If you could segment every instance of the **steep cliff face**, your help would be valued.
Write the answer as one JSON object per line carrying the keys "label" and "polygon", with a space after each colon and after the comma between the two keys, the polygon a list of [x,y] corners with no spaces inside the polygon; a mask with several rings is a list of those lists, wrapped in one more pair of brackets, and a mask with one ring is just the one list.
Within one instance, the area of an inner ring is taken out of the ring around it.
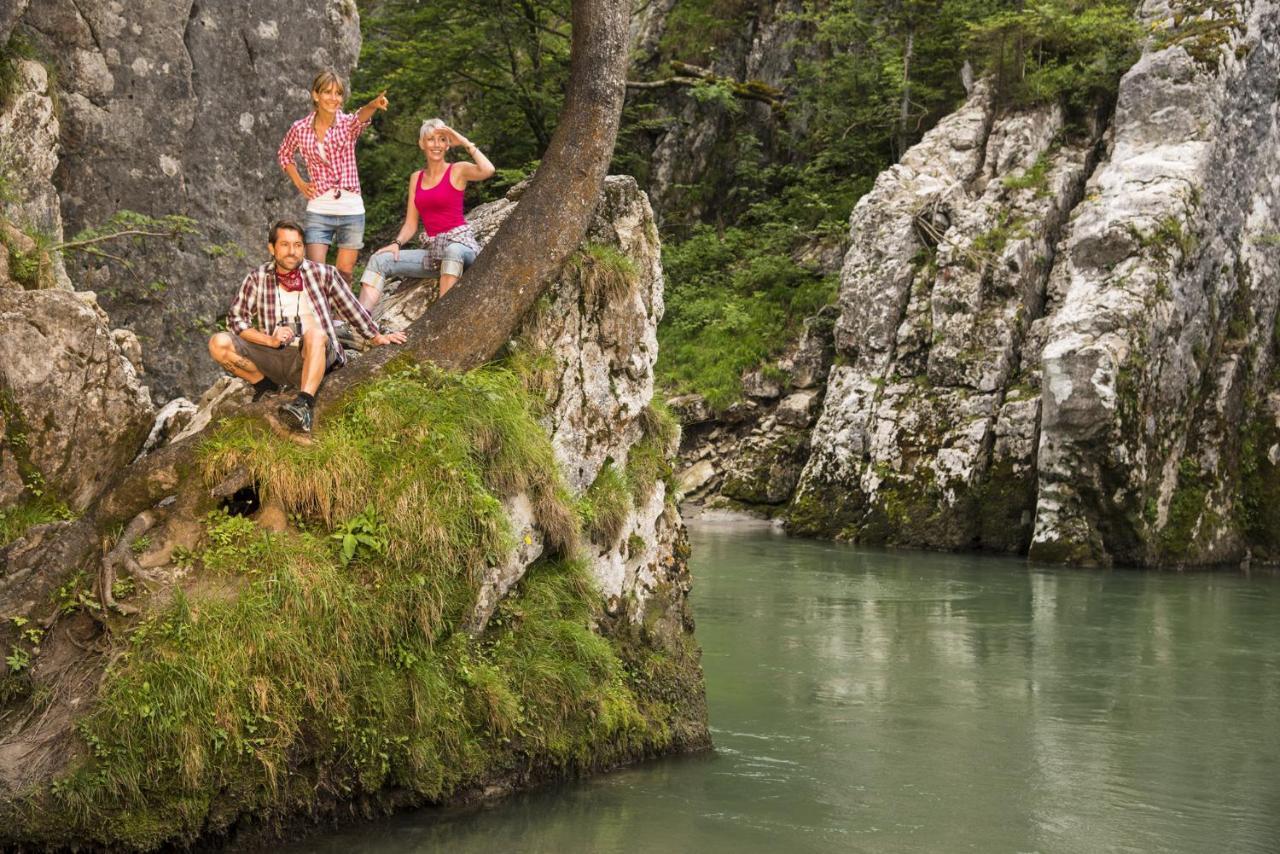
{"label": "steep cliff face", "polygon": [[1279,8],[1268,0],[1248,3],[1148,2],[1139,12],[1153,33],[1143,57],[1123,79],[1115,115],[1101,146],[1087,129],[1067,127],[1055,108],[1012,114],[996,110],[984,86],[881,178],[853,212],[836,329],[837,357],[805,470],[788,514],[793,531],[949,549],[984,547],[1059,561],[1167,565],[1236,561],[1252,552],[1274,559],[1276,461],[1275,354],[1278,159],[1277,88]]}
{"label": "steep cliff face", "polygon": [[118,247],[111,251],[132,262],[132,270],[102,258],[78,257],[71,260],[77,287],[98,292],[113,321],[134,330],[145,345],[146,367],[159,397],[202,390],[218,373],[203,353],[208,333],[218,326],[248,258],[258,258],[265,243],[265,227],[274,218],[301,212],[295,193],[274,162],[274,151],[289,123],[311,109],[307,88],[315,72],[329,65],[346,75],[358,56],[359,32],[354,0],[265,4],[241,0],[213,3],[185,0],[133,4],[50,1],[18,5],[14,26],[56,70],[61,116],[55,184],[61,197],[61,216],[68,232],[102,224],[118,211],[129,210],[155,216],[180,213],[196,219],[200,235],[169,241],[163,249]]}
{"label": "steep cliff face", "polygon": [[[38,526],[0,552],[0,645],[10,652],[0,674],[0,838],[7,842],[84,843],[142,849],[318,811],[478,799],[544,780],[708,744],[701,674],[688,604],[687,541],[670,486],[676,425],[652,404],[654,333],[663,305],[656,227],[646,198],[630,178],[610,178],[584,246],[525,325],[501,365],[458,376],[407,365],[359,392],[303,446],[279,437],[259,423],[231,420],[211,437],[193,474],[211,487],[205,507],[175,507],[163,502],[128,525],[107,557],[121,557],[113,589],[121,611],[99,608],[83,568],[51,561],[62,522]],[[384,300],[385,315],[406,321],[429,309],[432,281],[404,283]],[[519,202],[514,196],[475,212],[478,231],[487,238]],[[246,473],[252,488],[233,497],[217,490]],[[221,403],[240,392],[222,382]]]}
{"label": "steep cliff face", "polygon": [[[113,329],[92,292],[74,292],[59,255],[46,249],[32,234],[60,243],[63,236],[58,194],[52,180],[58,161],[59,122],[48,71],[40,62],[16,58],[9,95],[0,105],[0,172],[6,189],[0,202],[0,528],[11,528],[10,520],[82,510],[99,493],[108,478],[137,454],[154,415],[148,387],[143,385],[139,343],[128,330]],[[5,38],[4,21],[0,21],[0,41]]]}

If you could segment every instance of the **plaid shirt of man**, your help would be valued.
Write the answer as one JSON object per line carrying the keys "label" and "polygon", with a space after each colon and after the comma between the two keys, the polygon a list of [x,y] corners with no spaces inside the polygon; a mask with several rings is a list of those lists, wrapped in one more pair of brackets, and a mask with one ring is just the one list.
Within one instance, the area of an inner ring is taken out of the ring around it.
{"label": "plaid shirt of man", "polygon": [[295,155],[301,152],[309,180],[320,194],[336,187],[355,194],[361,194],[355,151],[356,140],[371,122],[361,122],[356,113],[339,112],[325,137],[325,154],[321,155],[314,129],[314,112],[294,123],[285,135],[277,152],[278,162],[283,170],[294,161]]}
{"label": "plaid shirt of man", "polygon": [[[336,336],[333,319],[334,310],[369,339],[380,333],[374,321],[333,266],[303,260],[300,266],[305,292],[311,300],[320,324],[334,348],[339,364],[346,364],[343,349]],[[227,325],[232,333],[238,335],[246,329],[255,328],[271,335],[278,326],[290,324],[291,319],[283,316],[277,302],[278,288],[274,260],[255,269],[246,276],[228,312]]]}

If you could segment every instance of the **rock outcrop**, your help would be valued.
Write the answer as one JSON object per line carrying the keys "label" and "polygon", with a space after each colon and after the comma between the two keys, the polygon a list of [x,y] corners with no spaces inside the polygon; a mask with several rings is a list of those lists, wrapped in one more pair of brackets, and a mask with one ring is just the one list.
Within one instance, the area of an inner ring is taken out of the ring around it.
{"label": "rock outcrop", "polygon": [[[148,391],[108,330],[105,316],[88,295],[58,290],[27,291],[0,288],[0,402],[5,423],[0,449],[0,497],[5,505],[21,497],[23,483],[29,492],[50,490],[74,510],[82,510],[97,496],[109,477],[133,459],[145,439],[154,415]],[[25,471],[25,477],[14,483],[17,472]]]}
{"label": "rock outcrop", "polygon": [[[220,326],[228,301],[249,263],[260,255],[270,219],[300,213],[301,205],[275,161],[274,152],[289,123],[311,110],[307,89],[314,73],[327,66],[345,74],[354,66],[360,44],[355,0],[264,4],[242,0],[212,4],[187,0],[140,4],[90,4],[61,0],[18,4],[15,31],[32,41],[37,53],[56,65],[61,116],[55,184],[61,195],[61,214],[69,232],[99,226],[123,209],[153,216],[180,214],[194,218],[200,234],[140,248],[125,245],[112,249],[132,268],[93,255],[69,258],[76,286],[96,291],[114,322],[132,329],[144,341],[148,375],[161,399],[204,389],[219,373],[204,355],[207,334]],[[54,149],[46,146],[38,155],[46,159]]]}
{"label": "rock outcrop", "polygon": [[765,369],[752,370],[743,380],[744,398],[721,413],[712,413],[700,395],[686,395],[668,401],[684,425],[681,453],[680,491],[686,499],[714,506],[728,506],[770,516],[783,511],[791,499],[810,454],[809,437],[824,399],[826,378],[833,359],[833,327],[839,313],[837,306],[828,306],[806,321],[798,340]]}
{"label": "rock outcrop", "polygon": [[1123,78],[1113,119],[1102,140],[1052,108],[1010,113],[997,110],[985,85],[879,179],[853,212],[836,331],[837,356],[801,483],[786,515],[794,532],[940,548],[987,548],[1070,562],[1176,565],[1234,562],[1251,555],[1276,560],[1277,420],[1274,406],[1280,174],[1280,125],[1277,121],[1280,9],[1272,0],[1228,4],[1148,1],[1139,12],[1152,33],[1142,58]]}
{"label": "rock outcrop", "polygon": [[[324,795],[316,777],[360,772],[341,784],[367,803],[394,804],[490,797],[537,780],[708,744],[701,676],[688,605],[688,544],[670,485],[678,428],[652,404],[655,328],[664,310],[657,233],[647,199],[631,178],[609,178],[584,245],[510,345],[506,363],[537,398],[544,439],[503,437],[480,428],[469,455],[496,455],[514,468],[469,475],[452,490],[477,490],[476,518],[449,518],[455,528],[424,553],[461,548],[464,555],[499,558],[482,565],[422,564],[346,570],[351,579],[387,572],[361,596],[414,577],[428,590],[413,624],[441,626],[441,597],[465,583],[465,611],[424,643],[441,657],[428,672],[474,698],[449,704],[480,710],[466,739],[493,744],[491,756],[449,773],[447,785],[430,773],[416,779],[410,768],[439,761],[400,746],[407,743],[435,744],[437,721],[386,740],[378,771],[325,754],[311,755],[300,740],[281,773],[311,793],[300,799],[273,786],[234,783],[204,791],[196,808],[173,809],[174,790],[159,783],[96,802],[93,826],[68,824],[48,784],[97,787],[97,770],[132,761],[114,747],[79,742],[77,721],[118,708],[117,670],[104,679],[107,656],[84,644],[130,644],[131,656],[143,661],[170,636],[148,634],[188,603],[206,619],[224,603],[261,593],[255,582],[264,553],[233,550],[270,548],[260,531],[273,531],[296,549],[324,543],[314,525],[338,525],[358,504],[326,523],[317,501],[338,502],[327,485],[304,499],[291,496],[299,481],[272,478],[268,459],[246,489],[236,473],[202,474],[223,505],[258,522],[239,530],[226,514],[161,504],[129,523],[107,557],[120,559],[114,585],[123,615],[100,609],[85,588],[84,567],[42,565],[41,554],[55,554],[63,523],[37,526],[0,553],[0,617],[0,644],[19,652],[0,668],[0,838],[4,840],[83,841],[140,848],[221,831],[259,809],[278,818],[311,809],[331,810],[344,796]],[[501,722],[539,699],[510,700],[491,680],[506,668],[570,693],[553,701],[571,707],[583,697],[604,696],[604,704],[547,745],[540,734],[514,732]],[[151,438],[156,447],[228,411],[247,389],[237,380],[217,383],[197,406],[183,402],[167,407]],[[416,690],[423,639],[401,636],[391,652],[359,626],[344,624],[348,645],[376,650],[362,668],[387,667],[387,678]],[[452,424],[425,421],[390,436],[368,435],[374,448],[425,440],[427,449],[413,465],[444,465],[420,489],[436,489],[468,462],[431,459],[435,433],[451,437]],[[380,307],[384,321],[404,323],[429,307],[433,281],[392,286]],[[552,481],[520,467],[518,449],[502,457],[501,442],[545,443],[548,462],[562,473]],[[546,619],[552,635],[537,641],[538,673],[521,670],[526,652],[507,654],[501,644],[518,643],[522,626]],[[478,232],[486,239],[518,204],[519,191],[474,213]],[[545,584],[572,552],[593,581],[590,588]],[[412,490],[379,511],[390,517],[412,507],[425,528],[442,523]],[[233,765],[251,780],[262,774],[256,746],[247,754],[201,772],[226,781]],[[254,683],[277,700],[298,684],[268,684],[285,674],[261,673]],[[25,704],[44,694],[55,697],[51,715],[24,715]],[[206,454],[224,453],[242,428],[226,425]],[[558,671],[583,655],[610,669]],[[314,590],[318,619],[341,604]],[[245,545],[220,553],[233,529],[249,532]],[[350,461],[334,460],[321,479],[342,478]],[[222,751],[224,742],[202,730],[203,751]],[[218,569],[219,554],[241,555],[243,566]],[[552,594],[577,617],[546,612]],[[449,672],[464,649],[473,670]],[[471,394],[499,397],[509,392],[481,385]],[[434,379],[455,392],[467,378]],[[585,609],[572,601],[583,594],[600,598]],[[396,468],[393,479],[412,482],[413,470]],[[408,546],[393,541],[381,547],[402,555]],[[360,729],[361,744],[386,735]],[[164,716],[186,714],[168,699]],[[307,722],[327,733],[328,722]]]}

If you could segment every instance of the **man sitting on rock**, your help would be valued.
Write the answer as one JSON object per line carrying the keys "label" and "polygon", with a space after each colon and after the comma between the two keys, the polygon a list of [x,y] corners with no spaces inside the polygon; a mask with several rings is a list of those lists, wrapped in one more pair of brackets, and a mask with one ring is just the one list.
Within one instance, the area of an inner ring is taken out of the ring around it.
{"label": "man sitting on rock", "polygon": [[292,428],[308,433],[312,428],[314,397],[326,372],[345,363],[343,350],[336,336],[333,315],[335,310],[374,345],[399,344],[407,339],[403,332],[382,334],[334,266],[305,260],[303,227],[293,221],[281,220],[270,226],[268,248],[273,259],[247,274],[227,314],[228,332],[215,333],[209,341],[210,354],[220,366],[255,386],[255,398],[288,385],[300,389],[297,398],[278,407],[282,418]]}

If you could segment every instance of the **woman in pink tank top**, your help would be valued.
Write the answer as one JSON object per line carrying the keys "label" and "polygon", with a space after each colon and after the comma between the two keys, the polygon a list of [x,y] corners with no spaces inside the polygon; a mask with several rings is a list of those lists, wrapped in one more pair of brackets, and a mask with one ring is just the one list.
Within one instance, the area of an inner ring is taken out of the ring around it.
{"label": "woman in pink tank top", "polygon": [[[386,276],[422,277],[439,268],[439,295],[443,296],[475,258],[480,248],[465,218],[463,202],[467,183],[489,179],[495,172],[494,166],[474,144],[438,119],[428,119],[420,129],[419,144],[426,157],[426,167],[410,175],[405,218],[395,240],[373,253],[361,280],[361,302],[370,307],[378,301]],[[446,151],[456,146],[465,148],[474,162],[445,162]],[[418,231],[419,223],[422,227],[423,249],[402,249],[403,245]]]}

